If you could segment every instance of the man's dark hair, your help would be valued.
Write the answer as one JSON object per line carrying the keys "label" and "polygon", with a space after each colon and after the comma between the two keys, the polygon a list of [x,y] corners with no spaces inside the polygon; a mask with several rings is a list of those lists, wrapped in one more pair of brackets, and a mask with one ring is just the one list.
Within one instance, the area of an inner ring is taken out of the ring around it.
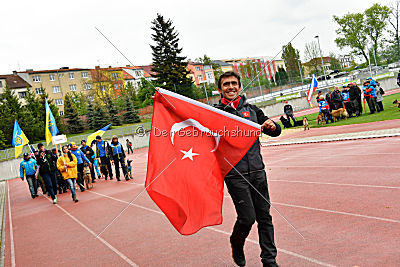
{"label": "man's dark hair", "polygon": [[43,145],[44,147],[44,144],[43,143],[39,143],[37,146],[39,150]]}
{"label": "man's dark hair", "polygon": [[241,87],[241,80],[240,75],[233,71],[228,71],[224,73],[219,77],[218,84],[218,88],[221,89],[222,84],[222,80],[223,78],[232,77],[232,76],[237,78],[238,79],[239,87],[240,89]]}

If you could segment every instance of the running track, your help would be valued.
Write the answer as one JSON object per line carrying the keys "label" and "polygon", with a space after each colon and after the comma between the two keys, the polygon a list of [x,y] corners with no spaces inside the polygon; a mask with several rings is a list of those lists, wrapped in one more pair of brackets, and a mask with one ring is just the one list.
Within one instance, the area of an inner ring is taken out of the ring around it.
{"label": "running track", "polygon": [[[281,266],[397,266],[400,261],[400,206],[399,153],[400,137],[272,147],[262,149],[268,175],[271,199],[274,205],[305,237],[305,241],[272,209],[275,228],[276,243],[279,248],[278,259]],[[230,256],[229,235],[236,217],[231,199],[227,194],[224,204],[224,221],[222,225],[203,229],[197,234],[185,237],[178,234],[145,192],[96,240],[95,236],[143,189],[146,170],[147,149],[140,149],[132,156],[136,182],[97,181],[93,190],[77,194],[81,202],[74,204],[69,193],[60,195],[58,205],[53,205],[44,196],[31,200],[26,183],[16,178],[8,182],[9,200],[7,204],[5,266],[33,266],[38,265],[75,266],[234,266]],[[248,266],[260,266],[256,227],[253,228],[245,248]]]}

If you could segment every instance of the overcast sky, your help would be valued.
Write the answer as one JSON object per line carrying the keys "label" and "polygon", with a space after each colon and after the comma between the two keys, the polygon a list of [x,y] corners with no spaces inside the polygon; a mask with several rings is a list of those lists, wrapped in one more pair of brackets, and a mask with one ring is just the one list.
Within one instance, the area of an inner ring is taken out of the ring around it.
{"label": "overcast sky", "polygon": [[41,1],[12,1],[6,0],[1,3],[0,28],[0,74],[10,73],[14,70],[24,70],[31,67],[36,70],[58,68],[64,66],[86,68],[92,68],[96,65],[105,66],[123,66],[129,63],[94,29],[95,25],[136,65],[150,64],[152,59],[150,46],[151,40],[151,22],[158,12],[172,20],[180,35],[180,45],[183,49],[183,54],[192,60],[205,54],[214,59],[261,56],[275,56],[285,44],[304,26],[305,30],[293,41],[294,47],[300,50],[301,57],[304,58],[304,47],[306,43],[313,40],[315,35],[319,35],[322,50],[325,56],[332,52],[346,54],[337,48],[334,42],[336,25],[333,21],[333,15],[343,15],[350,12],[361,12],[376,2],[389,5],[391,0],[374,1],[370,0],[287,0],[269,1],[263,0],[231,1],[206,0],[202,1],[166,0],[137,1],[73,0],[60,2],[55,0]]}

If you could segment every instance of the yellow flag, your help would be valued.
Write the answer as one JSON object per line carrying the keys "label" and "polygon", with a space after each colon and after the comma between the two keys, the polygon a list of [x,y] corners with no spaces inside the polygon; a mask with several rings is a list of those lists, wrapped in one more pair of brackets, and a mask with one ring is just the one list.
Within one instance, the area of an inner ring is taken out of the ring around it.
{"label": "yellow flag", "polygon": [[14,146],[15,150],[15,158],[17,158],[22,152],[24,144],[25,145],[29,143],[29,141],[20,127],[16,120],[15,121],[13,133],[12,145]]}

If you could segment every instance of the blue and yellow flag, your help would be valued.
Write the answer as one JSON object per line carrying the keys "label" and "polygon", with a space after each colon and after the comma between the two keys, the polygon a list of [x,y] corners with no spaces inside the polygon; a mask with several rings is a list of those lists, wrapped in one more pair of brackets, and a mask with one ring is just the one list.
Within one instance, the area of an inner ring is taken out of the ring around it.
{"label": "blue and yellow flag", "polygon": [[46,97],[45,102],[46,115],[45,134],[47,146],[52,140],[52,136],[56,136],[59,132],[57,127],[56,124],[55,119],[48,104],[47,99]]}
{"label": "blue and yellow flag", "polygon": [[87,137],[86,144],[89,146],[91,146],[92,141],[95,140],[96,136],[103,136],[103,135],[108,129],[111,125],[110,123],[109,125],[108,125],[93,133]]}
{"label": "blue and yellow flag", "polygon": [[13,133],[12,145],[14,146],[15,150],[15,158],[17,158],[22,152],[24,144],[25,145],[29,143],[29,141],[28,139],[23,132],[16,120],[15,121]]}

